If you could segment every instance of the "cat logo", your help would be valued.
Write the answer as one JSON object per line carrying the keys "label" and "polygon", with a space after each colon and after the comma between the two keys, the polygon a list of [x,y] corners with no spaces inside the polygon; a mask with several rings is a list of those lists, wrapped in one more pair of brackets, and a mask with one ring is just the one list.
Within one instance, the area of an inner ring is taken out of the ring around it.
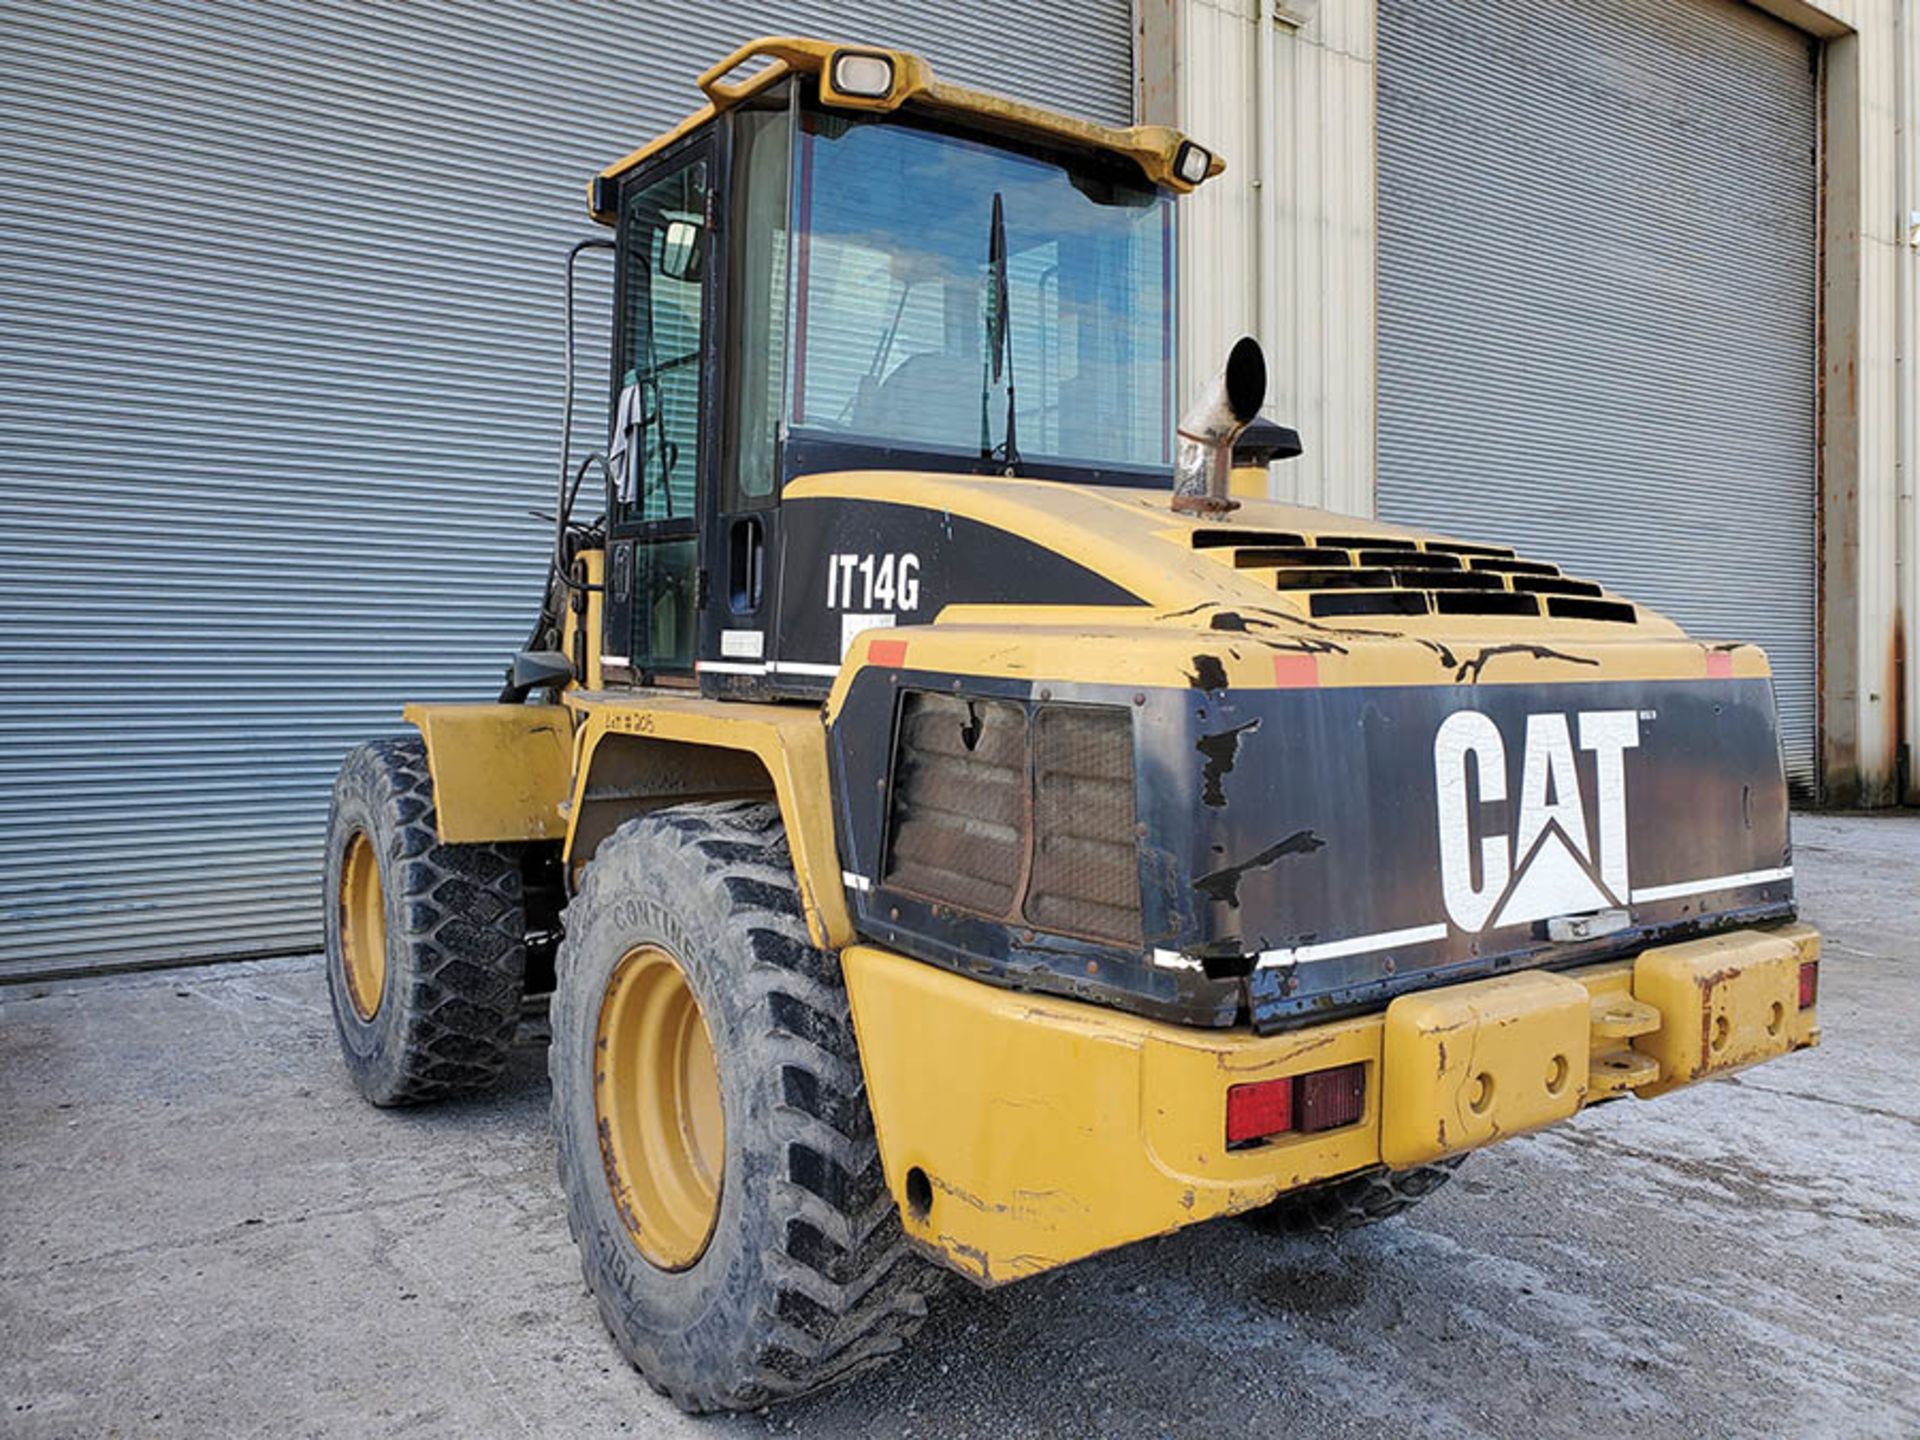
{"label": "cat logo", "polygon": [[[1485,820],[1487,807],[1508,802],[1507,748],[1497,725],[1482,712],[1464,709],[1449,716],[1436,733],[1434,754],[1442,884],[1447,912],[1456,927],[1470,933],[1626,905],[1630,896],[1624,753],[1638,746],[1640,716],[1633,709],[1535,714],[1528,717],[1517,816],[1511,836],[1493,829]],[[1595,811],[1589,824],[1574,740],[1577,731],[1579,755],[1590,756]]]}

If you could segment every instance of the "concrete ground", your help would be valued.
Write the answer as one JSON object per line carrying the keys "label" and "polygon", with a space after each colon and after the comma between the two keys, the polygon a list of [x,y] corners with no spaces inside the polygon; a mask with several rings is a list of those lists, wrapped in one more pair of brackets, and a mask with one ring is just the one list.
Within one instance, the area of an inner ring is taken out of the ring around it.
{"label": "concrete ground", "polygon": [[1652,1103],[1611,1106],[1470,1160],[1455,1182],[1410,1216],[1334,1242],[1272,1240],[1228,1221],[1152,1242],[996,1293],[956,1295],[903,1360],[852,1387],[759,1415],[691,1422],[654,1397],[616,1354],[584,1292],[555,1187],[542,1050],[532,1036],[497,1094],[424,1112],[378,1113],[357,1100],[337,1063],[320,973],[309,959],[0,989],[0,1435],[753,1435],[1080,1435],[1787,1436],[1920,1434],[1920,960],[1920,818],[1799,817],[1795,822],[1803,910],[1828,936],[1822,998],[1825,1047]]}

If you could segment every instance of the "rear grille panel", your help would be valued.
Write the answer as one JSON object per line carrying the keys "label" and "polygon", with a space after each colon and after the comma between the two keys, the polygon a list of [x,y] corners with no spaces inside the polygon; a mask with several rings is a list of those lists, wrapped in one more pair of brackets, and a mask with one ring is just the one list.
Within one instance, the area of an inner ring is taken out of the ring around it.
{"label": "rear grille panel", "polygon": [[903,697],[889,816],[886,883],[927,897],[984,914],[1003,915],[1011,912],[1025,868],[1028,830],[1028,734],[1025,708],[1010,702],[915,692]]}
{"label": "rear grille panel", "polygon": [[1633,604],[1610,595],[1596,582],[1564,575],[1553,563],[1520,558],[1509,548],[1447,541],[1356,535],[1296,535],[1215,527],[1191,531],[1192,546],[1241,571],[1273,571],[1276,590],[1299,597],[1312,617],[1389,616],[1471,616],[1536,617],[1631,625],[1641,618]]}
{"label": "rear grille panel", "polygon": [[1034,719],[1034,843],[1032,872],[1024,911],[1035,926],[1138,946],[1141,938],[1137,848],[1134,832],[1134,772],[1131,718],[1119,709],[1053,705],[1040,708]]}
{"label": "rear grille panel", "polygon": [[1132,725],[1128,711],[1104,706],[1044,704],[1032,715],[1014,701],[911,691],[902,696],[889,803],[882,884],[926,900],[1008,923],[1025,923],[1055,933],[1137,947],[1141,940]]}

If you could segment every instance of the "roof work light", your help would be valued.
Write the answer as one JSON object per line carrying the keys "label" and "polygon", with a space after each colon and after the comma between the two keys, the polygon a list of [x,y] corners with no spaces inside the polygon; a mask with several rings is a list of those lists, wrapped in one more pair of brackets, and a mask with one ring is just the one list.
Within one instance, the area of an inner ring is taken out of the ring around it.
{"label": "roof work light", "polygon": [[1191,141],[1184,141],[1181,146],[1175,160],[1174,169],[1179,178],[1190,185],[1198,185],[1208,177],[1213,157],[1209,151]]}
{"label": "roof work light", "polygon": [[843,95],[874,99],[885,98],[890,92],[894,82],[894,68],[890,58],[878,54],[842,51],[834,55],[831,72],[831,84],[833,89]]}

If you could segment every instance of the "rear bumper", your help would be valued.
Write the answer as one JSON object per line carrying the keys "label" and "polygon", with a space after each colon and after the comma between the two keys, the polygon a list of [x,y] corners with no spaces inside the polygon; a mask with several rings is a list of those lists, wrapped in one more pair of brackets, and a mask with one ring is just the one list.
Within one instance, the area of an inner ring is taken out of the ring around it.
{"label": "rear bumper", "polygon": [[[1001,1283],[1196,1221],[1258,1207],[1289,1189],[1382,1164],[1403,1168],[1553,1124],[1596,1102],[1631,1094],[1644,1098],[1819,1042],[1815,1008],[1801,1008],[1800,966],[1819,957],[1819,934],[1802,923],[1729,932],[1573,972],[1531,971],[1401,996],[1382,1012],[1265,1037],[1171,1025],[1111,1010],[993,987],[871,946],[852,946],[842,955],[885,1172],[908,1234],[924,1250],[986,1285]],[[1346,1065],[1362,1065],[1366,1080],[1361,1118],[1338,1128],[1228,1148],[1225,1121],[1228,1088]]]}

